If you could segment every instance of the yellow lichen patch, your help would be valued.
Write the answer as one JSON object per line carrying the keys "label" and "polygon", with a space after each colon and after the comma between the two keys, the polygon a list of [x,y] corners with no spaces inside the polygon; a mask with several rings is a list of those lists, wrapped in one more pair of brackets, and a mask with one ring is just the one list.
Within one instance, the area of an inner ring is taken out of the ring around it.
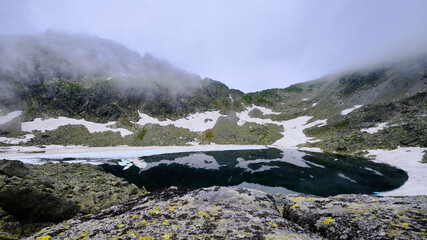
{"label": "yellow lichen patch", "polygon": [[175,228],[178,229],[180,228],[180,225],[174,225]]}
{"label": "yellow lichen patch", "polygon": [[209,213],[207,213],[203,211],[200,211],[197,213],[203,216],[208,217],[210,216]]}
{"label": "yellow lichen patch", "polygon": [[126,216],[126,218],[132,218],[130,217],[134,218],[138,218],[142,216],[138,214],[135,214],[133,215]]}
{"label": "yellow lichen patch", "polygon": [[344,197],[342,195],[338,195],[335,197],[342,198]]}
{"label": "yellow lichen patch", "polygon": [[88,236],[89,232],[84,232],[86,233],[81,234],[79,238],[76,239],[85,240],[87,239],[87,234]]}
{"label": "yellow lichen patch", "polygon": [[331,223],[335,221],[335,220],[329,217],[323,221],[323,224],[327,224],[326,225]]}
{"label": "yellow lichen patch", "polygon": [[178,206],[170,206],[168,207],[169,211],[175,211]]}
{"label": "yellow lichen patch", "polygon": [[158,212],[159,211],[159,207],[157,207],[154,209],[149,211],[150,214],[154,214]]}
{"label": "yellow lichen patch", "polygon": [[293,203],[292,208],[294,211],[296,207],[300,207],[300,205],[298,204],[294,204]]}
{"label": "yellow lichen patch", "polygon": [[45,236],[38,237],[34,240],[47,240],[51,239],[51,236],[47,235],[43,235]]}
{"label": "yellow lichen patch", "polygon": [[156,238],[148,236],[144,236],[138,239],[141,240],[153,240]]}
{"label": "yellow lichen patch", "polygon": [[293,201],[293,202],[308,201],[313,201],[316,199],[309,197],[296,197],[292,199]]}
{"label": "yellow lichen patch", "polygon": [[398,222],[396,223],[391,223],[392,226],[400,228],[406,229],[408,230],[413,228],[409,226],[409,223],[402,222]]}
{"label": "yellow lichen patch", "polygon": [[274,227],[275,227],[279,226],[277,224],[272,222],[269,222],[267,223]]}
{"label": "yellow lichen patch", "polygon": [[144,220],[134,223],[134,225],[145,225],[147,226],[152,225],[157,223],[156,221],[150,222],[148,222],[148,221],[144,219]]}
{"label": "yellow lichen patch", "polygon": [[169,223],[168,219],[164,220],[161,224],[162,225],[168,225]]}
{"label": "yellow lichen patch", "polygon": [[170,239],[172,237],[173,233],[165,233],[162,237],[162,239]]}
{"label": "yellow lichen patch", "polygon": [[116,228],[124,228],[126,226],[123,224],[119,224],[121,225],[117,225]]}

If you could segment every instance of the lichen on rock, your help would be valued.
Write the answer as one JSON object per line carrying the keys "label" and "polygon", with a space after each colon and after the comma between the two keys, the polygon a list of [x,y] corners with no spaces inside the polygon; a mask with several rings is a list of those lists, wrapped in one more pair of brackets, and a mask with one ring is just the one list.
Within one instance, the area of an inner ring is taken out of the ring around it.
{"label": "lichen on rock", "polygon": [[145,193],[145,190],[139,188],[134,185],[103,171],[101,167],[91,165],[60,163],[56,164],[50,163],[39,165],[31,165],[11,160],[0,160],[0,206],[2,210],[0,214],[0,236],[9,236],[4,239],[18,239],[33,233],[48,225],[69,219],[75,216],[94,213],[100,210],[129,200]]}
{"label": "lichen on rock", "polygon": [[[323,239],[317,235],[305,230],[293,223],[283,218],[278,211],[274,199],[265,193],[256,190],[238,189],[223,187],[213,187],[194,190],[189,190],[172,187],[166,190],[159,191],[102,211],[93,215],[70,220],[48,228],[31,237],[35,238],[46,234],[52,236],[52,240],[65,238],[74,239],[89,231],[88,238],[97,239],[111,239],[115,238],[132,239],[239,239]],[[57,234],[64,232],[61,236]]]}
{"label": "lichen on rock", "polygon": [[[299,195],[280,195],[284,200],[284,218],[296,223],[306,229],[320,234],[324,237],[330,239],[424,239],[427,233],[427,200],[427,196],[401,197],[387,197],[360,195],[340,195],[332,197],[323,198],[298,194]],[[294,207],[297,202],[298,206]]]}

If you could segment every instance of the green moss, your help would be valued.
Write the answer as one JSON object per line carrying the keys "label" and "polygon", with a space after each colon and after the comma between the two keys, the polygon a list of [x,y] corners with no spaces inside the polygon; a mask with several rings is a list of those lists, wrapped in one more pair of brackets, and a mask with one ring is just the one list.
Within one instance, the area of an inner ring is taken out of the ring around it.
{"label": "green moss", "polygon": [[140,140],[141,141],[143,140],[145,135],[147,131],[145,128],[143,129],[136,134],[136,139]]}
{"label": "green moss", "polygon": [[213,136],[213,134],[212,130],[209,129],[205,131],[205,138],[209,140],[211,140]]}

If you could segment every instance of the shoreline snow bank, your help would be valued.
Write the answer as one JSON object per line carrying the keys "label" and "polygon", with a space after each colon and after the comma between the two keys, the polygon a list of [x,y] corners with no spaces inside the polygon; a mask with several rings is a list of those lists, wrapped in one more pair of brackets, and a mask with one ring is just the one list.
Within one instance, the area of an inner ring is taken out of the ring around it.
{"label": "shoreline snow bank", "polygon": [[6,143],[9,144],[17,144],[26,143],[30,140],[36,136],[33,134],[27,134],[20,138],[16,138],[0,137],[0,142]]}
{"label": "shoreline snow bank", "polygon": [[187,146],[158,146],[136,147],[123,146],[109,147],[99,147],[71,146],[49,145],[44,148],[36,147],[31,147],[13,146],[0,148],[1,153],[0,158],[10,160],[19,160],[28,163],[40,163],[36,161],[42,158],[47,159],[79,158],[104,159],[128,158],[170,153],[188,152],[211,151],[240,150],[253,149],[265,149],[269,146],[261,145],[209,145]]}
{"label": "shoreline snow bank", "polygon": [[379,193],[379,195],[388,196],[401,196],[408,195],[412,196],[417,195],[427,195],[427,184],[424,183],[427,179],[427,164],[421,162],[424,154],[423,150],[427,150],[427,148],[411,147],[399,148],[392,150],[369,150],[369,155],[375,155],[375,162],[385,163],[399,168],[407,172],[409,178],[402,186],[397,189],[391,191]]}

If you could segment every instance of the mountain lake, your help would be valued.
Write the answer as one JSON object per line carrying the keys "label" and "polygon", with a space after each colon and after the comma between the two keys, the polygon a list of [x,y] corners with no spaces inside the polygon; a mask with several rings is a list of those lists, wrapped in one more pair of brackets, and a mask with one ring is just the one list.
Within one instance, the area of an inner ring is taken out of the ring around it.
{"label": "mountain lake", "polygon": [[199,188],[213,186],[231,186],[251,188],[274,194],[279,193],[285,194],[298,192],[322,196],[357,193],[366,194],[374,194],[395,189],[403,185],[408,178],[406,172],[386,164],[378,163],[362,158],[351,157],[328,153],[321,153],[293,150],[282,150],[275,148],[252,150],[237,150],[215,151],[172,153],[140,157],[136,161],[143,163],[143,167],[137,167],[126,159],[81,159],[69,158],[44,160],[49,161],[81,162],[101,164],[105,171],[123,178],[139,187],[144,186],[149,192],[173,186],[178,186],[190,188]]}

